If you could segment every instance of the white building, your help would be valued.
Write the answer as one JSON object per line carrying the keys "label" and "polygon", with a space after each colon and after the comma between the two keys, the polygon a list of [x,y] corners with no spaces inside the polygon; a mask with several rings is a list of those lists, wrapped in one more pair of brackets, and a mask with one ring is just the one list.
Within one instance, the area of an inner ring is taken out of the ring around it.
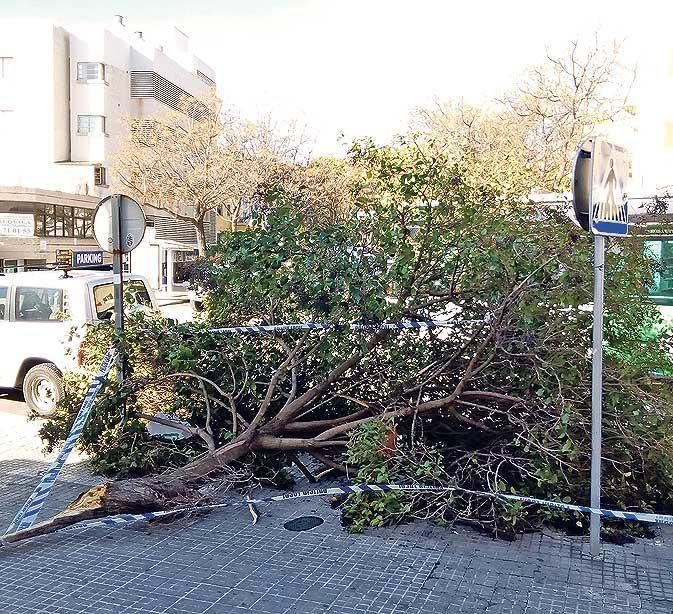
{"label": "white building", "polygon": [[[0,267],[9,269],[39,267],[56,261],[57,250],[98,250],[91,234],[91,213],[100,198],[108,194],[110,159],[126,129],[127,118],[150,118],[162,114],[168,107],[175,108],[181,95],[196,95],[215,87],[213,70],[190,52],[188,36],[176,28],[156,41],[128,27],[119,15],[106,26],[64,26],[41,20],[0,20]],[[168,287],[174,279],[173,262],[188,259],[196,244],[194,232],[175,220],[162,220],[146,232],[146,241],[133,255],[133,270],[147,275],[156,288],[165,276]],[[147,211],[150,220],[162,213]]]}

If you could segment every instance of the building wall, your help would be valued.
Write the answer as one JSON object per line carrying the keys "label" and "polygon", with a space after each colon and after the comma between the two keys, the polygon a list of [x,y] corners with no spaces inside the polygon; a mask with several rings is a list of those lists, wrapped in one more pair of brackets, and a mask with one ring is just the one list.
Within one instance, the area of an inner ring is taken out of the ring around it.
{"label": "building wall", "polygon": [[53,31],[53,115],[54,119],[53,144],[53,162],[70,160],[71,136],[69,128],[70,118],[69,58],[70,54],[70,40],[68,34],[63,28],[55,27]]}
{"label": "building wall", "polygon": [[[6,234],[15,231],[8,224],[25,223],[25,217],[42,210],[56,216],[60,207],[75,207],[92,210],[100,199],[110,193],[114,157],[127,133],[128,119],[159,117],[173,105],[170,97],[160,97],[158,90],[148,92],[147,97],[131,96],[131,75],[136,71],[146,71],[194,96],[212,89],[213,70],[190,53],[188,36],[176,29],[169,30],[163,41],[154,41],[116,22],[103,26],[62,26],[43,20],[4,20],[0,21],[0,58],[11,58],[12,80],[0,79],[0,211],[4,225],[0,231]],[[29,259],[53,263],[58,249],[97,249],[93,237],[33,237],[0,236],[0,261]],[[192,245],[159,238],[155,244],[146,246],[131,257],[132,268],[148,273],[154,287],[158,287],[162,266],[192,252]],[[78,134],[79,115],[105,116],[105,131],[101,134]],[[78,81],[78,62],[102,63],[105,67],[104,80]],[[106,185],[95,185],[95,168],[102,165],[107,171]],[[162,228],[174,222],[163,217]]]}
{"label": "building wall", "polygon": [[[0,25],[0,57],[14,57],[13,109],[0,112],[0,186],[20,186],[102,197],[109,193],[108,186],[94,186],[94,166],[101,165],[110,168],[114,154],[127,131],[127,120],[132,117],[155,117],[167,111],[167,106],[155,100],[130,98],[130,72],[137,70],[154,71],[192,95],[203,93],[210,88],[196,73],[196,67],[213,79],[213,70],[189,53],[187,37],[176,30],[172,39],[162,45],[136,35],[131,29],[115,23],[104,26],[83,26],[61,27],[45,20],[1,20]],[[105,80],[98,82],[77,81],[77,62],[100,62],[105,64]],[[104,134],[78,134],[78,115],[103,115],[106,123]]]}
{"label": "building wall", "polygon": [[[20,237],[0,236],[0,259],[11,260],[34,259],[41,259],[48,263],[54,263],[56,259],[56,252],[61,249],[98,250],[98,245],[94,238],[72,237]],[[68,194],[52,191],[21,188],[6,188],[0,187],[0,213],[17,213],[23,215],[32,215],[35,206],[42,205],[55,205],[93,210],[98,202],[97,198],[91,196]]]}

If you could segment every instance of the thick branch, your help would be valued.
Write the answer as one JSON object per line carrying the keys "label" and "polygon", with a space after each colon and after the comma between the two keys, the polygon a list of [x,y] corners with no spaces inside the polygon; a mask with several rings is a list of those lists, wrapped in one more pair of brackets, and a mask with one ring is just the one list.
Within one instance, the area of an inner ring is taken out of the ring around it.
{"label": "thick branch", "polygon": [[279,430],[287,423],[291,420],[309,403],[324,393],[332,383],[359,363],[363,358],[367,354],[383,340],[390,337],[391,331],[382,331],[373,335],[368,341],[363,352],[355,353],[332,370],[324,380],[307,391],[282,409],[269,423],[265,429],[268,432],[275,432]]}
{"label": "thick branch", "polygon": [[292,422],[285,425],[282,432],[294,433],[315,431],[340,425],[357,419],[369,413],[369,410],[361,410],[340,418],[321,420],[296,422]]}

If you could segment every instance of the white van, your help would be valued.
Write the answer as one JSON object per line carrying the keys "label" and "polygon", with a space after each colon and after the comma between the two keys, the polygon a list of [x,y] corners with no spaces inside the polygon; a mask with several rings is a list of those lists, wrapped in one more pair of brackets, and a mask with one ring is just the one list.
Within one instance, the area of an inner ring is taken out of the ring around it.
{"label": "white van", "polygon": [[[89,271],[67,271],[53,270],[0,275],[0,388],[22,388],[27,406],[43,416],[53,412],[62,395],[62,372],[79,367],[80,353],[67,342],[71,329],[87,322],[113,319],[113,278],[111,272]],[[124,276],[126,297],[130,293],[139,306],[156,309],[157,304],[149,285],[143,277],[136,275]]]}

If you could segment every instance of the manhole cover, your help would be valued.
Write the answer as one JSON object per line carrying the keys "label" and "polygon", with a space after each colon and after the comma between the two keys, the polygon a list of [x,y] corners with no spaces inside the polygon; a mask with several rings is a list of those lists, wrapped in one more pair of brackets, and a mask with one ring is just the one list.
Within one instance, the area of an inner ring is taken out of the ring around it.
{"label": "manhole cover", "polygon": [[284,528],[291,531],[304,531],[312,529],[320,525],[324,522],[322,518],[315,516],[305,516],[297,518],[288,521],[284,524]]}

